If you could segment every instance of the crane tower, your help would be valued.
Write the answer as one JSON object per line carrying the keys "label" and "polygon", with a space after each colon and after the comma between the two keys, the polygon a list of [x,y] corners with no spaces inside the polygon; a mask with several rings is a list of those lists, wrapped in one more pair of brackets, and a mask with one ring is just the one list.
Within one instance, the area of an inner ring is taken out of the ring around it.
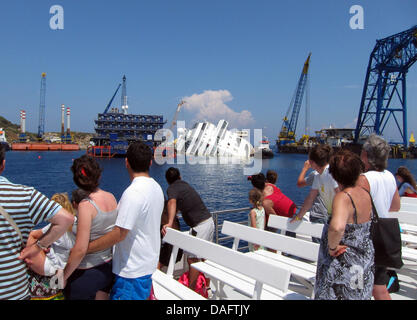
{"label": "crane tower", "polygon": [[40,98],[39,117],[38,136],[37,134],[38,139],[42,139],[43,136],[45,131],[45,108],[46,88],[46,73],[42,73],[41,78]]}
{"label": "crane tower", "polygon": [[[310,62],[311,52],[304,64],[301,75],[298,82],[294,95],[283,121],[282,127],[278,137],[277,143],[278,147],[291,143],[295,143],[295,134],[299,115],[305,91],[308,78],[308,71]],[[288,117],[291,112],[291,118]]]}
{"label": "crane tower", "polygon": [[399,133],[399,141],[393,142],[407,147],[407,110],[406,87],[406,76],[410,67],[417,61],[417,26],[402,32],[377,41],[370,57],[363,90],[358,119],[355,134],[355,143],[372,133],[383,135],[389,120],[395,123]]}
{"label": "crane tower", "polygon": [[127,97],[126,80],[126,76],[124,76],[123,79],[122,89],[121,102],[121,108],[124,114],[128,114],[128,108]]}

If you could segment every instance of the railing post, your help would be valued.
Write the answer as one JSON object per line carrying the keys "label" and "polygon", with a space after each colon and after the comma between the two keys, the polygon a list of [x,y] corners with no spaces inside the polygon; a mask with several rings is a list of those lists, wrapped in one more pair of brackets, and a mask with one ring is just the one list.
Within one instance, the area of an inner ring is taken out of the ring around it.
{"label": "railing post", "polygon": [[215,211],[213,214],[214,218],[215,228],[215,243],[218,244],[219,235],[218,224],[218,215]]}

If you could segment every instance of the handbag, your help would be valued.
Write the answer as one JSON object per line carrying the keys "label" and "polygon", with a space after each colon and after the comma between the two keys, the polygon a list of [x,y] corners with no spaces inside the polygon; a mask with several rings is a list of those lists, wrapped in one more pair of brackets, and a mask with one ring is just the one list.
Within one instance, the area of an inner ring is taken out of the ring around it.
{"label": "handbag", "polygon": [[371,238],[374,246],[375,254],[374,261],[375,265],[392,268],[399,269],[403,266],[402,255],[402,249],[401,232],[398,220],[397,218],[380,218],[378,214],[371,195],[368,190],[364,189],[368,192],[371,198],[372,207],[373,211],[371,227]]}

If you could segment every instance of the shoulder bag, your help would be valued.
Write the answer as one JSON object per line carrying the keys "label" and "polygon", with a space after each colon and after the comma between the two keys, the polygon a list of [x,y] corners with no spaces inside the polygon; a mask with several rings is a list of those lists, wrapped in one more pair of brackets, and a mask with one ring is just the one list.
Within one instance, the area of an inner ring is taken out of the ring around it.
{"label": "shoulder bag", "polygon": [[402,255],[402,249],[401,232],[398,220],[397,218],[383,218],[379,217],[371,195],[368,190],[364,189],[370,194],[373,211],[371,227],[371,236],[374,247],[375,253],[374,261],[375,265],[392,268],[399,269],[403,266]]}

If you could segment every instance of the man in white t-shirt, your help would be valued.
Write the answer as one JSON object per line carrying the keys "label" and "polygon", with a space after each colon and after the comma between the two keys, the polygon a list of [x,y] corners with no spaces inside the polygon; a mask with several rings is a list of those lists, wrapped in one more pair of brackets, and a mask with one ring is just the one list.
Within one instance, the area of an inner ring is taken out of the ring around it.
{"label": "man in white t-shirt", "polygon": [[145,300],[149,298],[152,284],[152,274],[156,270],[159,258],[160,244],[160,226],[164,203],[164,194],[159,184],[149,176],[149,168],[152,162],[152,153],[150,148],[141,142],[135,142],[130,145],[127,152],[126,164],[132,183],[125,191],[118,205],[118,215],[115,227],[112,231],[99,239],[90,243],[89,252],[99,251],[114,245],[113,256],[113,272],[117,277],[110,296],[111,300]]}
{"label": "man in white t-shirt", "polygon": [[312,148],[309,154],[309,161],[312,169],[318,172],[314,177],[313,185],[309,194],[306,198],[300,211],[292,218],[290,222],[300,221],[303,217],[312,206],[315,198],[319,195],[323,201],[329,217],[332,212],[332,207],[333,199],[336,193],[340,191],[337,183],[333,178],[329,172],[329,167],[328,163],[330,159],[332,148],[327,145],[317,145]]}

